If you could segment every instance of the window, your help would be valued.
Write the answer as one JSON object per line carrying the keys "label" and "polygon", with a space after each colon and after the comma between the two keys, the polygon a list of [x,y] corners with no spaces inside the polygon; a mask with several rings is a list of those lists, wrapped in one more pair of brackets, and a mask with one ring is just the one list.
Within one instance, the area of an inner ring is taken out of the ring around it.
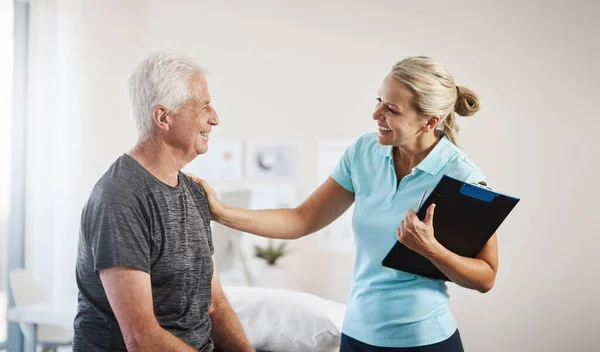
{"label": "window", "polygon": [[0,0],[0,53],[0,105],[5,110],[0,115],[0,166],[0,210],[0,347],[7,340],[7,326],[6,313],[8,304],[7,285],[7,233],[10,196],[9,186],[10,182],[11,150],[12,114],[13,66],[13,49],[14,9],[13,0]]}

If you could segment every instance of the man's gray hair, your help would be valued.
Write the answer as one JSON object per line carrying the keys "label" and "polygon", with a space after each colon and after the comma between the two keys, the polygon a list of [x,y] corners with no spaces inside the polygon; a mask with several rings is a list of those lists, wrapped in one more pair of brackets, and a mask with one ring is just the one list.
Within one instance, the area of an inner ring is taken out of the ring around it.
{"label": "man's gray hair", "polygon": [[191,89],[190,82],[192,75],[199,73],[203,73],[203,69],[197,60],[187,55],[174,51],[168,50],[153,53],[141,61],[136,67],[130,76],[128,82],[129,100],[139,137],[144,138],[150,135],[153,126],[152,113],[153,108],[160,105],[176,113],[192,98],[195,92]]}

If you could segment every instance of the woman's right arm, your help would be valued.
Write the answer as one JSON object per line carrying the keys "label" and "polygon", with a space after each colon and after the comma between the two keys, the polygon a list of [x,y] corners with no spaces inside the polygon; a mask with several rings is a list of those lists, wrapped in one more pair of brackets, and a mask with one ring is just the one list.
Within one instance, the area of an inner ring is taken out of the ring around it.
{"label": "woman's right arm", "polygon": [[265,237],[284,239],[296,239],[315,232],[330,224],[345,212],[354,202],[354,194],[343,187],[330,177],[302,203],[297,208],[256,210],[228,207],[220,202],[215,193],[205,181],[193,177],[192,179],[203,187],[209,202],[212,219],[226,226],[245,232]]}

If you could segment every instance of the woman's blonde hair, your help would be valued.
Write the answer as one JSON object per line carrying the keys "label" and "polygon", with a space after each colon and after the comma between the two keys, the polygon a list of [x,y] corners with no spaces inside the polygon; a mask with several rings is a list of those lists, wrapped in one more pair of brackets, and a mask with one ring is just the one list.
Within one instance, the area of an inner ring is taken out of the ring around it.
{"label": "woman's blonde hair", "polygon": [[394,65],[392,69],[392,74],[395,79],[408,85],[416,95],[416,107],[420,115],[428,119],[437,115],[441,120],[436,131],[440,137],[446,135],[453,143],[457,145],[458,129],[456,122],[455,113],[461,116],[470,116],[476,113],[480,108],[480,103],[477,94],[468,88],[455,85],[452,75],[443,65],[428,57],[418,56],[406,58]]}

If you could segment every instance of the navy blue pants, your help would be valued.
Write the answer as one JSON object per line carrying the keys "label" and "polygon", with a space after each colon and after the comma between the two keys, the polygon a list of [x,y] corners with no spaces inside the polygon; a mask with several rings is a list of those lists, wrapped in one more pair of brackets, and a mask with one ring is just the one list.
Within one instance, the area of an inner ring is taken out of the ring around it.
{"label": "navy blue pants", "polygon": [[435,344],[417,347],[405,348],[397,348],[379,347],[366,344],[352,338],[343,334],[341,338],[340,352],[464,352],[464,351],[459,331],[457,330],[451,337],[444,341]]}

